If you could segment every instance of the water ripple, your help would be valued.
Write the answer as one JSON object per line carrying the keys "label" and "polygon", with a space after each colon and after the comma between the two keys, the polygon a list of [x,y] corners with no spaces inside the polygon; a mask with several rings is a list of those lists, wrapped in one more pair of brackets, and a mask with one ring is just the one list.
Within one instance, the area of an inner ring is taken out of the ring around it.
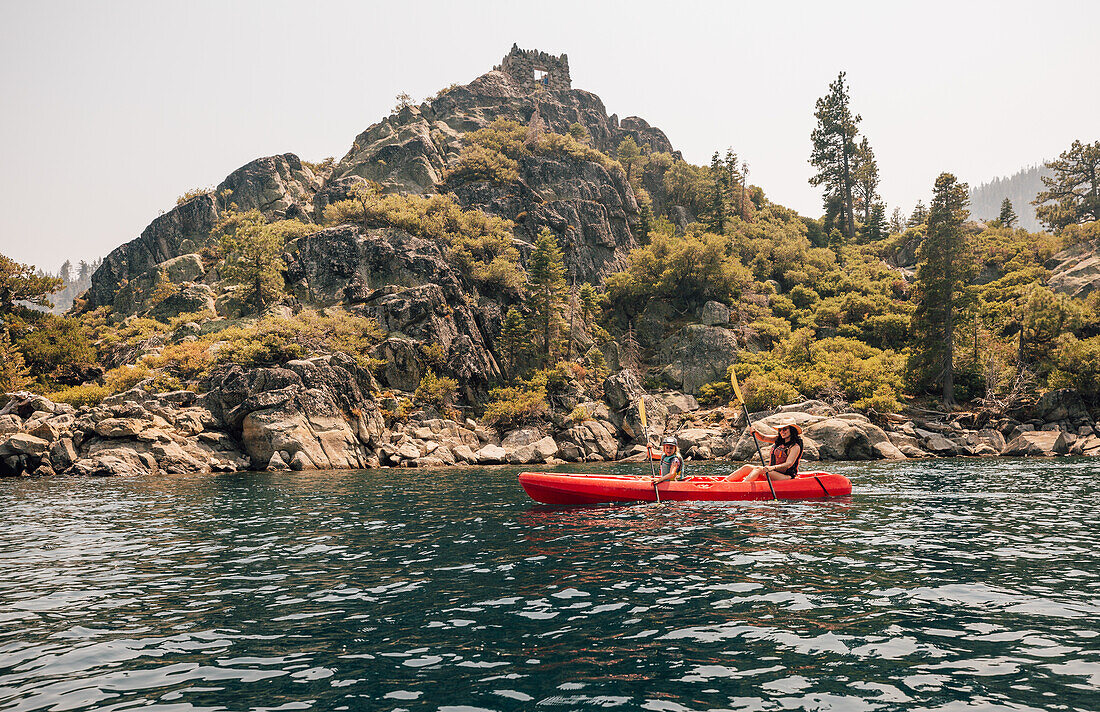
{"label": "water ripple", "polygon": [[0,481],[0,708],[7,710],[447,710],[607,709],[684,710],[1100,710],[1100,571],[1097,466],[1085,460],[951,461],[837,466],[856,482],[852,498],[815,502],[699,503],[580,508],[546,508],[527,501],[509,468],[423,472],[332,472],[87,480],[60,478]]}

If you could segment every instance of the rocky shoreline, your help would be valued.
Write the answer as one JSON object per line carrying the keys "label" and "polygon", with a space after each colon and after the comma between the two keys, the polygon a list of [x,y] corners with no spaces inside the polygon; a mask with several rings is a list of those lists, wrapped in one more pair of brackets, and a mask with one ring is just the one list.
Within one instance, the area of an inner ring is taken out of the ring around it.
{"label": "rocky shoreline", "polygon": [[[624,370],[604,380],[604,400],[578,403],[587,417],[576,423],[564,417],[501,432],[470,419],[452,420],[429,408],[399,418],[385,406],[390,395],[379,391],[372,376],[344,354],[288,362],[285,366],[244,369],[233,365],[212,376],[210,391],[202,395],[189,391],[149,393],[143,383],[96,406],[76,408],[25,392],[0,395],[0,476],[177,474],[195,472],[546,464],[645,460],[644,440],[637,407],[644,395],[652,434],[675,433],[688,460],[749,460],[756,451],[736,408],[701,409],[694,397],[675,391],[646,395],[633,373]],[[1100,432],[1075,390],[1049,391],[1026,411],[994,419],[982,414],[929,414],[925,417],[889,415],[875,423],[863,414],[843,411],[820,401],[807,401],[752,416],[767,425],[777,416],[793,417],[803,428],[806,461],[904,460],[914,458],[973,456],[1100,456]]]}

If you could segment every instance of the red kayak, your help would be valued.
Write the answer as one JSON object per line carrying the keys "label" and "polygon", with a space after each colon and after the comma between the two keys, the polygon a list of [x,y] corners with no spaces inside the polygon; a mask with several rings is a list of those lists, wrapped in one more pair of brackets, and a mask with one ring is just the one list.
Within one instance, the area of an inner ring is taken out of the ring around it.
{"label": "red kayak", "polygon": [[[655,501],[656,495],[649,478],[625,475],[524,472],[519,475],[519,482],[530,497],[541,503],[563,505]],[[767,482],[763,480],[747,483],[729,481],[726,477],[698,476],[658,484],[661,501],[728,501],[769,500],[773,498]],[[796,479],[772,482],[777,499],[816,499],[851,495],[851,482],[842,475],[824,472],[801,472]]]}

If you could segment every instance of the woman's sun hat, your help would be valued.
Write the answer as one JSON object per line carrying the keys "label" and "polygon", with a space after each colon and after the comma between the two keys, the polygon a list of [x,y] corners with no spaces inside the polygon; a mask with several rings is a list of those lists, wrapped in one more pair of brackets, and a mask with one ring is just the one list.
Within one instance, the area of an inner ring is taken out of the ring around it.
{"label": "woman's sun hat", "polygon": [[777,431],[785,427],[788,427],[794,430],[797,434],[801,435],[802,429],[800,425],[798,425],[794,418],[787,416],[784,416],[776,419],[770,423]]}

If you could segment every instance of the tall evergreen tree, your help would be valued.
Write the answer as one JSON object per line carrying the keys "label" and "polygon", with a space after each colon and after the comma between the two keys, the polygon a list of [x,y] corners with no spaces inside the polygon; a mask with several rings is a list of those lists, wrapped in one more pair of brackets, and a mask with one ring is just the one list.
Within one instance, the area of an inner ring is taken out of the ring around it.
{"label": "tall evergreen tree", "polygon": [[889,233],[889,227],[885,215],[885,206],[880,202],[876,202],[873,207],[869,218],[864,227],[864,234],[867,240],[871,242],[877,241],[886,237]]}
{"label": "tall evergreen tree", "polygon": [[711,166],[711,172],[713,184],[710,216],[708,227],[717,234],[723,234],[725,230],[726,212],[726,197],[728,190],[728,174],[718,151],[715,151],[712,157]]}
{"label": "tall evergreen tree", "polygon": [[223,220],[216,230],[221,234],[220,243],[225,259],[220,272],[229,282],[241,285],[240,298],[251,307],[253,313],[260,314],[281,295],[285,287],[283,276],[285,265],[282,259],[284,241],[281,235],[269,226],[260,211],[250,211],[246,213],[236,213]]}
{"label": "tall evergreen tree", "polygon": [[928,208],[922,203],[924,202],[919,200],[909,218],[907,225],[909,227],[916,227],[925,223],[928,218]]}
{"label": "tall evergreen tree", "polygon": [[639,161],[642,154],[640,148],[633,138],[629,136],[621,141],[617,149],[617,160],[625,167],[628,183],[632,178],[632,172],[633,168]]}
{"label": "tall evergreen tree", "polygon": [[65,260],[61,267],[58,275],[64,286],[72,282],[72,264],[70,260]]}
{"label": "tall evergreen tree", "polygon": [[912,367],[926,384],[940,386],[944,402],[948,408],[954,407],[954,336],[956,315],[964,309],[969,281],[973,275],[975,260],[962,226],[968,215],[969,188],[949,173],[942,173],[936,180],[933,198],[928,216],[927,233],[918,250],[918,266],[914,285],[918,295],[913,321],[914,346]]}
{"label": "tall evergreen tree", "polygon": [[514,307],[510,307],[507,312],[503,321],[498,342],[501,353],[506,362],[506,373],[511,376],[516,374],[520,362],[527,350],[529,344],[530,332],[520,311]]}
{"label": "tall evergreen tree", "polygon": [[1054,174],[1050,177],[1041,177],[1047,189],[1039,193],[1033,203],[1039,220],[1053,230],[1061,229],[1071,224],[1100,220],[1100,140],[1090,144],[1083,144],[1077,139],[1058,159],[1046,165]]}
{"label": "tall evergreen tree", "polygon": [[738,155],[733,151],[732,147],[727,147],[724,158],[721,162],[725,175],[726,202],[730,213],[739,217],[743,212],[743,176],[740,168]]}
{"label": "tall evergreen tree", "polygon": [[998,220],[1001,226],[1012,229],[1018,220],[1018,216],[1015,212],[1011,201],[1006,197],[1001,204],[1000,213]]}
{"label": "tall evergreen tree", "polygon": [[563,255],[556,237],[548,228],[543,228],[535,243],[535,248],[529,260],[527,268],[528,272],[529,302],[532,309],[534,322],[541,333],[543,351],[548,361],[553,360],[553,352],[566,292],[566,272],[563,261]]}
{"label": "tall evergreen tree", "polygon": [[810,161],[819,171],[809,180],[812,186],[824,186],[826,206],[834,198],[839,198],[842,209],[841,229],[845,236],[851,240],[855,235],[854,199],[853,195],[854,173],[857,149],[856,138],[861,117],[851,113],[845,72],[840,72],[836,80],[830,85],[828,94],[817,100],[815,114],[818,124],[811,134],[812,150]]}
{"label": "tall evergreen tree", "polygon": [[880,181],[879,171],[874,153],[865,136],[859,145],[855,158],[855,168],[853,172],[856,207],[863,211],[863,222],[867,225],[871,220],[871,214],[874,207],[879,198],[877,191]]}
{"label": "tall evergreen tree", "polygon": [[895,207],[891,215],[890,222],[890,230],[892,234],[897,234],[902,232],[905,228],[906,224],[901,209],[897,207]]}

